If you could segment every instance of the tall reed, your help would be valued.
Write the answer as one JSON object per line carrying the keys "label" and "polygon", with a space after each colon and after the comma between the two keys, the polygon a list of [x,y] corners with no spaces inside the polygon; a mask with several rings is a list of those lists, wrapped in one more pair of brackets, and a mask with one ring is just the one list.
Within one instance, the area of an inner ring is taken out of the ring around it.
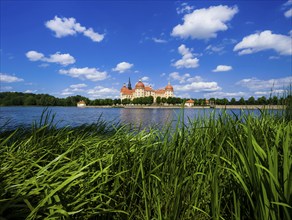
{"label": "tall reed", "polygon": [[75,128],[66,127],[57,129],[48,118],[42,123],[29,129],[20,129],[0,134],[0,216],[5,219],[154,219],[281,219],[291,219],[292,189],[292,122],[266,113],[258,117],[250,115],[233,116],[223,112],[219,117],[212,113],[210,117],[201,117],[185,121],[182,114],[176,127],[166,126],[162,129],[152,128],[137,130],[130,126],[124,125],[112,126],[102,121],[92,125],[86,125]]}

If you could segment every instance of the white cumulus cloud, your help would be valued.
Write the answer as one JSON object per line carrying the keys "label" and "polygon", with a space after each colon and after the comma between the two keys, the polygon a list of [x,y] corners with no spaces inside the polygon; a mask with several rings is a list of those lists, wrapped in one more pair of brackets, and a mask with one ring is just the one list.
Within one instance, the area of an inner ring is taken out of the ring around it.
{"label": "white cumulus cloud", "polygon": [[35,61],[42,60],[44,58],[44,54],[40,53],[36,51],[29,51],[26,53],[26,57],[31,61]]}
{"label": "white cumulus cloud", "polygon": [[61,95],[66,96],[76,94],[78,92],[85,92],[84,88],[88,86],[87,85],[83,83],[81,84],[74,84],[69,86],[69,88],[67,88],[63,90],[62,89]]}
{"label": "white cumulus cloud", "polygon": [[217,68],[211,71],[215,72],[224,72],[232,70],[232,66],[223,65],[219,65],[216,67]]}
{"label": "white cumulus cloud", "polygon": [[26,90],[25,89],[24,93],[36,93],[38,91],[36,90],[28,90],[30,89]]}
{"label": "white cumulus cloud", "polygon": [[47,58],[44,58],[43,61],[51,63],[56,63],[66,66],[70,64],[76,63],[75,62],[75,61],[74,57],[69,54],[62,54],[58,52],[56,53],[51,55]]}
{"label": "white cumulus cloud", "polygon": [[205,94],[204,95],[205,98],[235,98],[244,97],[248,94],[247,93],[239,91],[240,92],[228,92],[216,91],[218,92],[213,92]]}
{"label": "white cumulus cloud", "polygon": [[189,84],[181,85],[175,85],[173,86],[175,90],[175,91],[192,92],[200,92],[202,91],[209,92],[221,90],[222,89],[218,86],[217,82],[206,82],[200,81],[202,82],[193,82]]}
{"label": "white cumulus cloud", "polygon": [[152,40],[156,43],[167,43],[167,41],[163,39],[153,37]]}
{"label": "white cumulus cloud", "polygon": [[189,5],[187,5],[189,4],[185,2],[180,5],[180,6],[176,8],[177,14],[181,14],[188,13],[194,9],[194,7]]}
{"label": "white cumulus cloud", "polygon": [[[195,76],[193,77],[189,74],[188,73],[181,75],[177,72],[174,72],[169,75],[170,79],[177,81],[179,81],[180,85],[174,85],[174,87],[175,91],[182,92],[201,92],[203,91],[208,92],[212,92],[216,91],[221,90],[221,87],[218,86],[217,82],[207,82],[202,79],[203,78],[199,76]],[[185,84],[182,83],[187,83]]]}
{"label": "white cumulus cloud", "polygon": [[59,38],[72,35],[76,35],[78,33],[83,33],[84,36],[89,37],[92,41],[97,42],[101,42],[104,38],[104,34],[100,34],[96,32],[91,28],[87,28],[80,25],[82,24],[76,22],[76,19],[71,17],[72,18],[60,18],[57,16],[55,16],[54,19],[47,21],[45,24],[46,27],[55,32],[55,37]]}
{"label": "white cumulus cloud", "polygon": [[240,42],[235,46],[233,50],[238,52],[239,55],[250,54],[266,50],[274,50],[280,54],[281,55],[291,55],[292,53],[292,37],[290,36],[283,35],[279,34],[274,34],[269,30],[265,30],[265,31],[253,34],[250,35],[243,38],[241,42]]}
{"label": "white cumulus cloud", "polygon": [[285,4],[284,2],[284,6],[288,6],[292,5],[292,0],[288,0]]}
{"label": "white cumulus cloud", "polygon": [[70,85],[70,88],[74,89],[78,89],[82,88],[87,87],[87,85],[83,83],[84,84],[76,84]]}
{"label": "white cumulus cloud", "polygon": [[183,44],[178,47],[178,51],[182,56],[183,57],[175,62],[176,63],[171,64],[177,68],[177,69],[184,68],[195,68],[199,66],[199,59],[193,56],[195,55],[190,51],[192,50],[188,48]]}
{"label": "white cumulus cloud", "polygon": [[150,80],[150,78],[146,76],[142,77],[141,80],[142,82],[146,82]]}
{"label": "white cumulus cloud", "polygon": [[89,89],[87,92],[87,93],[90,97],[92,99],[103,98],[101,99],[108,98],[119,98],[119,91],[117,89],[113,88],[109,88],[101,86],[97,86],[92,89]]}
{"label": "white cumulus cloud", "polygon": [[20,82],[24,80],[15,76],[4,73],[0,73],[0,82],[3,83],[9,83]]}
{"label": "white cumulus cloud", "polygon": [[263,90],[268,90],[279,89],[287,87],[292,84],[292,76],[290,76],[288,77],[279,78],[275,79],[261,80],[254,77],[255,78],[251,78],[243,79],[237,82],[236,85],[241,85],[239,86],[245,87],[249,89],[254,91],[255,89],[256,91]]}
{"label": "white cumulus cloud", "polygon": [[257,96],[267,96],[278,95],[282,95],[288,92],[286,91],[288,90],[279,89],[275,89],[277,90],[263,91],[257,91],[253,93]]}
{"label": "white cumulus cloud", "polygon": [[133,66],[133,64],[126,62],[122,62],[118,64],[117,65],[116,67],[111,70],[116,71],[120,73],[123,73],[128,70],[132,68]]}
{"label": "white cumulus cloud", "polygon": [[62,74],[70,76],[74,78],[79,78],[84,80],[85,79],[93,81],[100,81],[105,79],[109,76],[107,76],[107,72],[103,71],[103,72],[95,68],[91,68],[86,67],[82,68],[71,68],[67,70],[62,69],[58,71],[61,75]]}
{"label": "white cumulus cloud", "polygon": [[231,7],[220,5],[218,6],[212,6],[208,8],[204,8],[195,10],[192,13],[184,15],[183,21],[184,20],[183,24],[180,24],[174,27],[172,31],[172,36],[177,36],[183,38],[187,38],[189,37],[193,39],[206,39],[213,38],[217,37],[217,31],[226,31],[228,28],[227,22],[231,20],[236,13],[238,13],[238,9],[237,6]]}
{"label": "white cumulus cloud", "polygon": [[40,53],[36,51],[29,51],[26,53],[26,57],[31,61],[41,61],[49,63],[56,63],[60,64],[64,66],[75,63],[75,58],[69,54],[62,54],[59,52],[56,53],[49,56],[50,57],[45,57],[44,54]]}
{"label": "white cumulus cloud", "polygon": [[288,18],[292,17],[292,8],[288,10],[284,13],[284,16]]}

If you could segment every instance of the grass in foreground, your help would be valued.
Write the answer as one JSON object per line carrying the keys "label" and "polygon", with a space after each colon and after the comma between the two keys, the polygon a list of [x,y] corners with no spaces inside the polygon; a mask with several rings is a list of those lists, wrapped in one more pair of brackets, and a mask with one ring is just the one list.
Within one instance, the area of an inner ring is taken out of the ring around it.
{"label": "grass in foreground", "polygon": [[0,219],[160,219],[236,219],[291,219],[292,203],[292,122],[263,113],[260,117],[247,116],[233,117],[223,113],[220,117],[199,118],[190,122],[187,127],[182,121],[173,132],[169,126],[162,129],[133,130],[126,126],[113,127],[103,122],[94,125],[75,128],[65,128],[57,129],[48,118],[30,129],[21,129],[0,134]]}

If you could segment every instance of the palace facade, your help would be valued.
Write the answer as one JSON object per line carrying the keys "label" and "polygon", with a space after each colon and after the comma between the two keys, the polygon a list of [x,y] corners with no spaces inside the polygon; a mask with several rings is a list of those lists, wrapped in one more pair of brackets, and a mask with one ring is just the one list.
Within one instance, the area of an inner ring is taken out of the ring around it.
{"label": "palace facade", "polygon": [[127,87],[125,83],[121,89],[120,92],[120,96],[121,100],[125,99],[129,99],[133,100],[135,98],[143,97],[147,97],[151,96],[154,98],[154,102],[156,102],[156,98],[159,97],[163,98],[174,97],[174,90],[172,86],[171,86],[169,82],[168,84],[165,88],[161,89],[155,90],[150,86],[145,86],[143,82],[140,79],[136,84],[134,89],[132,89],[130,79],[129,80],[128,85]]}

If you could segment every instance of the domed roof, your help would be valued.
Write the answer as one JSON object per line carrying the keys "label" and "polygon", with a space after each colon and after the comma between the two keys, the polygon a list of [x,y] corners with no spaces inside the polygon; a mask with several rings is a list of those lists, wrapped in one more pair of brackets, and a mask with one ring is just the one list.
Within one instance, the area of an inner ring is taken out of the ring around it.
{"label": "domed roof", "polygon": [[135,86],[136,89],[144,89],[145,87],[141,80],[141,78],[139,81]]}
{"label": "domed roof", "polygon": [[165,90],[168,90],[173,91],[173,86],[170,85],[170,81],[167,86],[166,85]]}
{"label": "domed roof", "polygon": [[125,86],[127,85],[125,83],[124,85],[121,89],[120,91],[123,92],[127,91],[129,89]]}

